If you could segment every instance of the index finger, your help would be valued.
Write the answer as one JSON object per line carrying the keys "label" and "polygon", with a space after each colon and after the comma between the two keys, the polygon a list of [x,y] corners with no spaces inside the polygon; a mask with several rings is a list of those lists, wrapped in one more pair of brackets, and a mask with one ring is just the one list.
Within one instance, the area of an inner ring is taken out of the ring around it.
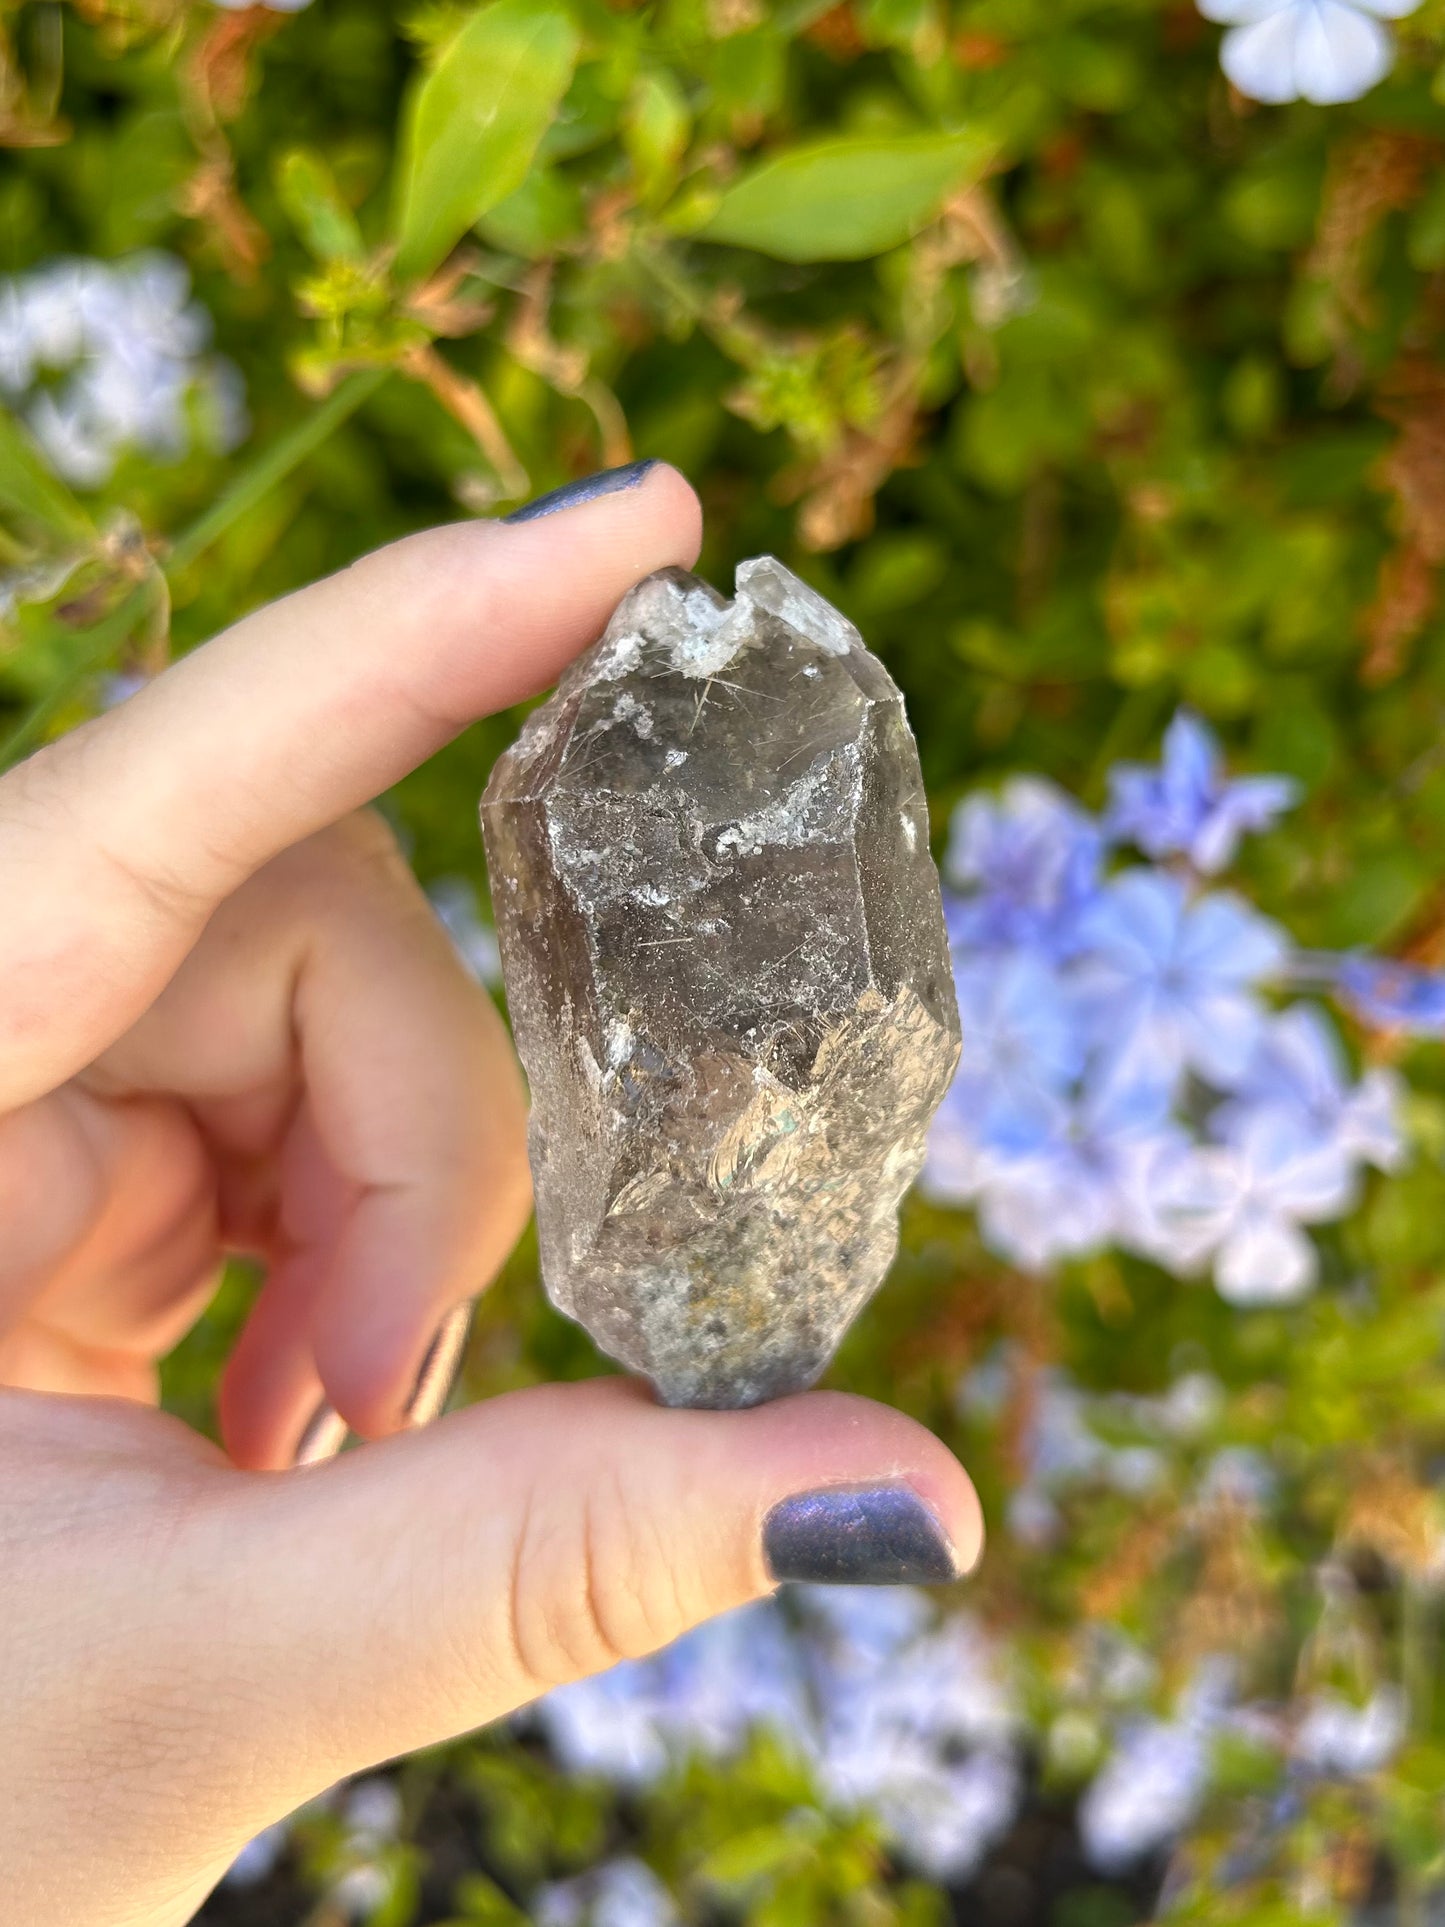
{"label": "index finger", "polygon": [[247,618],[189,656],[111,715],[85,725],[0,778],[0,1114],[55,1087],[116,1039],[162,990],[217,904],[271,857],[378,794],[476,719],[548,686],[568,660],[597,636],[623,592],[651,570],[696,558],[701,510],[678,472],[656,463],[627,485],[538,520],[457,524],[409,537]]}

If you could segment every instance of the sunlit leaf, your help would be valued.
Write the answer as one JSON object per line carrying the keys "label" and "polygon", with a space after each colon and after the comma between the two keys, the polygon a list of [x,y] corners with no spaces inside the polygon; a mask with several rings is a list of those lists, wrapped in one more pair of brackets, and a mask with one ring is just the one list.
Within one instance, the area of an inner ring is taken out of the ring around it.
{"label": "sunlit leaf", "polygon": [[769,159],[728,188],[700,238],[746,247],[790,261],[863,259],[899,245],[933,216],[949,192],[982,175],[997,150],[993,137],[977,129],[957,133],[836,138],[796,148]]}
{"label": "sunlit leaf", "polygon": [[0,408],[0,505],[25,521],[70,537],[93,534],[93,525],[85,510],[60,480],[50,470],[27,432],[5,411]]}
{"label": "sunlit leaf", "polygon": [[533,0],[498,0],[469,19],[413,94],[406,111],[397,186],[397,273],[410,281],[431,272],[479,217],[519,188],[570,81],[577,54],[578,35],[565,9]]}
{"label": "sunlit leaf", "polygon": [[311,149],[297,148],[285,152],[276,169],[277,188],[282,204],[309,251],[320,261],[359,260],[363,252],[362,238],[353,213],[347,205],[324,158]]}

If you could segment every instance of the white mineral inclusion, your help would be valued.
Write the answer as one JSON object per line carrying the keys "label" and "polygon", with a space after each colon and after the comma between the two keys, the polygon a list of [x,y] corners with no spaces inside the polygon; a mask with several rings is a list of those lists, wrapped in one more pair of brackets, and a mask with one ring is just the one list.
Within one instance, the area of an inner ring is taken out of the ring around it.
{"label": "white mineral inclusion", "polygon": [[[703,678],[719,675],[753,636],[757,610],[769,613],[831,654],[842,657],[863,645],[859,630],[817,593],[771,555],[743,561],[735,573],[735,601],[721,606],[703,589],[680,589],[674,581],[660,577],[640,588],[646,621],[654,637],[665,640],[673,667],[686,675]],[[632,631],[613,638],[596,672],[612,680],[636,668],[642,638]],[[818,673],[815,666],[806,666],[803,673],[811,677]]]}
{"label": "white mineral inclusion", "polygon": [[770,555],[741,562],[734,577],[737,596],[778,617],[800,633],[810,637],[831,654],[845,656],[854,648],[863,648],[861,633],[818,593]]}

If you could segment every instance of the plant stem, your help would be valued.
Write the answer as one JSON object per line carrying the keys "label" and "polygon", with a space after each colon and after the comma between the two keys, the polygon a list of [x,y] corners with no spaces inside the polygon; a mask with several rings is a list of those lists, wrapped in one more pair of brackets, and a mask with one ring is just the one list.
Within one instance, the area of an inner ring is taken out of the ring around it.
{"label": "plant stem", "polygon": [[359,371],[349,377],[315,410],[257,456],[210,507],[175,540],[165,561],[167,574],[172,576],[188,567],[240,518],[314,451],[386,381],[391,369],[384,367]]}
{"label": "plant stem", "polygon": [[[1429,1736],[1433,1722],[1433,1695],[1434,1618],[1432,1597],[1422,1582],[1408,1574],[1403,1577],[1400,1607],[1400,1650],[1401,1682],[1405,1697],[1410,1733],[1417,1739]],[[1397,1879],[1397,1917],[1400,1927],[1426,1927],[1428,1891],[1420,1875],[1413,1867],[1400,1867]]]}
{"label": "plant stem", "polygon": [[0,745],[0,771],[27,754],[39,738],[46,724],[88,677],[95,671],[140,617],[145,607],[147,583],[134,586],[107,616],[82,634],[85,648],[80,658],[46,695],[37,701]]}
{"label": "plant stem", "polygon": [[[256,456],[212,505],[175,539],[164,562],[167,581],[186,569],[279,482],[292,472],[382,385],[392,370],[384,367],[364,370],[351,375],[316,409]],[[133,588],[100,622],[79,634],[56,619],[51,625],[58,638],[79,641],[82,651],[59,682],[30,708],[7,738],[0,742],[0,770],[19,759],[35,745],[48,722],[98,668],[138,619],[145,607],[146,584]]]}

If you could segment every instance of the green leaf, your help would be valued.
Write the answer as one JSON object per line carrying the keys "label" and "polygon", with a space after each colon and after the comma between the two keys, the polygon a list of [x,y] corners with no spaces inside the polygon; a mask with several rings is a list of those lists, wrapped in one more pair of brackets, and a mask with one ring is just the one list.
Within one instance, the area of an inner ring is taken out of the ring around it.
{"label": "green leaf", "polygon": [[934,215],[948,192],[981,176],[997,152],[994,138],[977,129],[957,133],[835,138],[797,148],[768,159],[729,188],[698,238],[746,247],[792,262],[861,259],[887,251],[905,241]]}
{"label": "green leaf", "polygon": [[324,158],[311,149],[295,148],[284,154],[276,169],[277,188],[283,207],[310,253],[320,261],[360,261],[364,251],[360,230]]}
{"label": "green leaf", "polygon": [[533,0],[497,0],[470,17],[414,92],[405,111],[395,230],[398,243],[397,272],[405,280],[420,279],[436,267],[460,238],[483,214],[518,189],[569,85],[577,55],[578,35],[565,9]]}
{"label": "green leaf", "polygon": [[639,189],[647,200],[653,203],[672,188],[691,133],[691,116],[687,100],[676,78],[664,68],[645,69],[636,80],[622,116],[621,131]]}
{"label": "green leaf", "polygon": [[0,408],[0,507],[8,509],[26,522],[39,525],[69,537],[93,535],[93,525],[85,510],[51,471],[26,431],[5,411]]}
{"label": "green leaf", "polygon": [[479,219],[478,231],[490,245],[533,259],[553,253],[584,232],[584,206],[576,184],[553,168],[534,168],[520,188]]}

